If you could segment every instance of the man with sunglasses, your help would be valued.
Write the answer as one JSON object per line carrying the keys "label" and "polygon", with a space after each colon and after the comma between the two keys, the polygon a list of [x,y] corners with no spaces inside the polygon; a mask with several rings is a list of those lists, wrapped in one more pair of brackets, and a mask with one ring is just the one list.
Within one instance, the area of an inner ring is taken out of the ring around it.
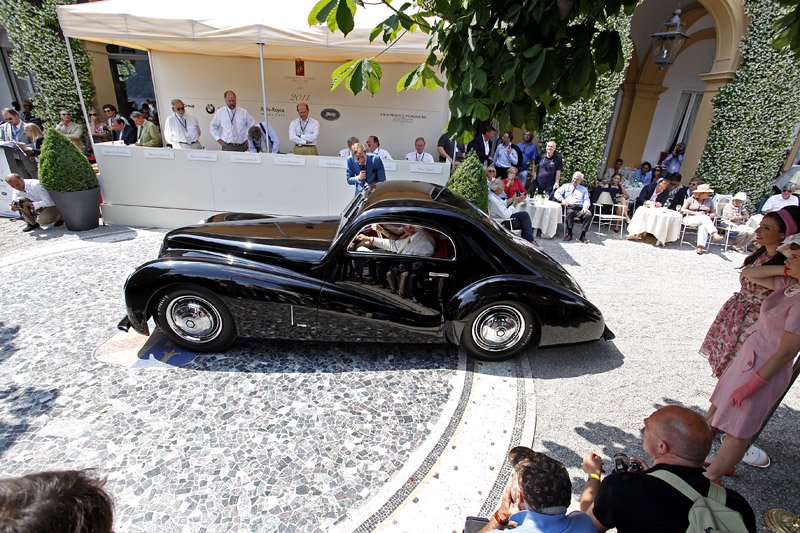
{"label": "man with sunglasses", "polygon": [[201,132],[198,120],[194,117],[186,113],[184,102],[177,98],[171,101],[173,114],[168,117],[164,125],[164,130],[163,134],[166,143],[174,149],[203,149],[199,139]]}
{"label": "man with sunglasses", "polygon": [[84,154],[84,144],[82,139],[83,129],[81,125],[72,120],[72,116],[70,111],[65,109],[60,109],[60,116],[61,120],[55,127],[55,129],[63,134],[72,141],[79,150]]}
{"label": "man with sunglasses", "polygon": [[787,206],[792,205],[796,206],[799,205],[798,197],[794,195],[796,187],[793,183],[788,183],[782,187],[781,193],[774,195],[767,199],[767,200],[762,207],[761,212],[765,214],[773,211],[777,211]]}

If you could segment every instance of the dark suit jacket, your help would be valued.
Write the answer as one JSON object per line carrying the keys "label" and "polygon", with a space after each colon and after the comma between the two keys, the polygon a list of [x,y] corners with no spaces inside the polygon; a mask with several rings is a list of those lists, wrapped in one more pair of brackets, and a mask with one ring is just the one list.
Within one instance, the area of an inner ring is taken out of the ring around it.
{"label": "dark suit jacket", "polygon": [[680,210],[683,204],[688,197],[689,189],[687,186],[682,186],[677,189],[673,198],[670,202],[670,209]]}
{"label": "dark suit jacket", "polygon": [[[491,153],[486,153],[483,137],[483,135],[477,135],[473,140],[468,143],[466,151],[468,153],[472,150],[476,151],[477,154],[480,161],[485,164],[487,160]],[[492,147],[492,143],[490,140],[489,145],[490,152]]]}
{"label": "dark suit jacket", "polygon": [[[647,185],[643,188],[635,202],[635,205],[637,208],[644,204],[645,201],[648,201],[653,194],[655,190],[657,184],[652,183]],[[663,205],[667,199],[669,195],[669,191],[670,190],[666,189],[656,197],[656,201]]]}
{"label": "dark suit jacket", "polygon": [[[367,175],[366,184],[373,185],[386,180],[384,165],[380,157],[374,154],[366,154],[366,173]],[[363,188],[364,183],[357,179],[361,171],[360,165],[352,155],[347,158],[346,169],[346,175],[348,184],[355,185],[355,195],[358,195]]]}
{"label": "dark suit jacket", "polygon": [[137,130],[132,126],[126,124],[121,132],[114,130],[112,139],[116,141],[119,140],[123,140],[124,144],[128,145],[136,143],[137,139]]}

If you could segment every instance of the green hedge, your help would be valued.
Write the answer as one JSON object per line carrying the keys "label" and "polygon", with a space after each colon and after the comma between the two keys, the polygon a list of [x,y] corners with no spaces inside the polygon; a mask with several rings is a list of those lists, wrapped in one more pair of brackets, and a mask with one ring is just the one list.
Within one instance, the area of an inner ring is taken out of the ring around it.
{"label": "green hedge", "polygon": [[64,192],[70,192],[88,190],[98,187],[98,179],[90,163],[77,147],[64,135],[53,128],[48,128],[42,146],[39,161],[38,174],[41,185],[49,191]]}
{"label": "green hedge", "polygon": [[750,22],[747,36],[740,45],[742,61],[733,79],[721,89],[712,101],[714,112],[706,145],[695,175],[708,182],[720,192],[733,194],[739,191],[746,192],[753,206],[763,194],[770,193],[772,181],[786,157],[785,151],[793,142],[794,127],[800,120],[800,64],[788,49],[776,50],[771,46],[773,35],[772,24],[785,10],[775,0],[745,0],[744,6]]}
{"label": "green hedge", "polygon": [[454,193],[463,197],[471,202],[477,207],[485,212],[488,212],[488,191],[485,168],[479,159],[475,151],[471,150],[466,157],[455,169],[448,180],[446,187]]}

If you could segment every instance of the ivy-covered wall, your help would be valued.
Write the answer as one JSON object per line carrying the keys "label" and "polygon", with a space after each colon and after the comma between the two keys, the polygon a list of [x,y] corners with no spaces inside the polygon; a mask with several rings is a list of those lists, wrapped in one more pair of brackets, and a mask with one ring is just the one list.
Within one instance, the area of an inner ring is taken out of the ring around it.
{"label": "ivy-covered wall", "polygon": [[[548,139],[556,139],[557,149],[563,160],[562,182],[568,181],[576,170],[585,173],[587,184],[594,183],[603,158],[606,141],[607,126],[613,112],[616,93],[624,79],[625,71],[617,73],[604,73],[598,77],[596,92],[591,98],[583,99],[562,108],[556,114],[546,117],[541,133],[542,148]],[[622,14],[609,21],[611,27],[619,31],[623,47],[625,65],[629,64],[633,49],[630,33],[631,16]]]}
{"label": "ivy-covered wall", "polygon": [[[59,109],[65,108],[71,111],[76,121],[82,122],[79,100],[64,40],[56,14],[56,5],[74,4],[76,0],[0,0],[0,21],[6,29],[14,48],[12,55],[12,69],[20,76],[30,73],[34,78],[37,91],[33,99],[36,109],[36,114],[48,124],[56,124],[59,120]],[[81,43],[73,39],[71,45],[84,97],[89,106],[93,100],[95,91],[92,84],[90,60]]]}
{"label": "ivy-covered wall", "polygon": [[773,35],[772,24],[784,12],[776,0],[744,0],[744,8],[751,21],[747,36],[740,45],[742,61],[733,79],[721,89],[712,101],[714,111],[707,142],[695,175],[708,182],[720,192],[733,194],[741,190],[747,193],[753,206],[764,193],[769,193],[773,179],[785,158],[785,151],[793,142],[794,127],[800,119],[800,64],[788,49],[776,50],[771,46]]}

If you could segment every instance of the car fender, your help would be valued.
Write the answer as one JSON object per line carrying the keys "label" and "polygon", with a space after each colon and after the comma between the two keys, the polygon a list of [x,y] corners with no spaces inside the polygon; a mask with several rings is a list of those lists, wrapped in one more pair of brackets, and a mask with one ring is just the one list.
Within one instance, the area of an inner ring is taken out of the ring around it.
{"label": "car fender", "polygon": [[[265,268],[263,264],[257,268],[249,268],[243,261],[236,264],[223,261],[176,259],[156,259],[139,267],[127,279],[124,290],[128,317],[133,328],[140,333],[149,334],[147,321],[153,314],[159,298],[168,288],[184,285],[200,286],[216,294],[225,300],[236,299],[252,300],[310,307],[316,307],[316,301],[319,291],[319,282],[313,279],[279,267]],[[231,308],[234,317],[238,319],[236,310]]]}

